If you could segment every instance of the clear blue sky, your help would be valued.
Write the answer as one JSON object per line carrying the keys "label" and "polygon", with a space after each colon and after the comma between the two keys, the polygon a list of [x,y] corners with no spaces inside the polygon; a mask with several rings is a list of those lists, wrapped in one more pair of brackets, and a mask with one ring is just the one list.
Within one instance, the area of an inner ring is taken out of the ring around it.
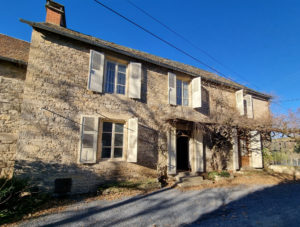
{"label": "clear blue sky", "polygon": [[[272,112],[277,113],[284,113],[289,109],[295,110],[300,107],[300,0],[192,0],[188,1],[178,0],[130,0],[135,4],[166,24],[233,70],[222,67],[185,42],[137,10],[125,0],[101,0],[106,4],[138,23],[224,73],[236,81],[259,91],[269,93],[281,100],[299,99],[296,101],[283,102],[279,105],[272,105]],[[74,30],[123,45],[206,69],[205,67],[135,27],[91,0],[56,0],[66,6],[66,13],[67,27]],[[40,22],[45,20],[45,0],[10,0],[1,3],[0,23],[1,33],[25,40],[30,41],[31,29],[28,25],[19,22],[19,18]],[[238,76],[232,70],[238,73]]]}

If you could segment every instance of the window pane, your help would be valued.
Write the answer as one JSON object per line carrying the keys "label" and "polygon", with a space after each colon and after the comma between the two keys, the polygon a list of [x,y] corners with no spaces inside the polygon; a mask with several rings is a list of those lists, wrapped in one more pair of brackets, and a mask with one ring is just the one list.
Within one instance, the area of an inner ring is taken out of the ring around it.
{"label": "window pane", "polygon": [[187,82],[183,82],[183,104],[184,106],[188,106],[188,83]]}
{"label": "window pane", "polygon": [[125,86],[119,85],[117,85],[117,93],[120,94],[125,94]]}
{"label": "window pane", "polygon": [[177,87],[176,94],[177,92],[176,96],[177,94],[177,105],[181,105],[182,103],[182,82],[181,80],[177,80],[176,83],[176,89]]}
{"label": "window pane", "polygon": [[117,146],[122,146],[123,144],[123,134],[115,134],[115,141],[114,145]]}
{"label": "window pane", "polygon": [[112,132],[112,123],[110,122],[103,122],[103,132]]}
{"label": "window pane", "polygon": [[108,148],[102,148],[102,153],[101,157],[104,158],[110,158],[111,156],[111,148],[110,147]]}
{"label": "window pane", "polygon": [[115,132],[122,133],[123,133],[123,124],[117,123],[115,125]]}
{"label": "window pane", "polygon": [[115,148],[114,151],[114,156],[115,158],[119,158],[122,157],[122,148]]}
{"label": "window pane", "polygon": [[118,72],[121,72],[126,73],[126,66],[122,65],[119,65],[118,68]]}
{"label": "window pane", "polygon": [[125,85],[126,81],[126,75],[122,73],[118,73],[118,79],[117,84],[124,85]]}
{"label": "window pane", "polygon": [[188,106],[188,99],[183,99],[183,104],[184,106]]}
{"label": "window pane", "polygon": [[111,142],[112,134],[108,133],[103,133],[102,136],[102,146],[111,146]]}
{"label": "window pane", "polygon": [[94,122],[94,118],[90,117],[84,117],[83,120],[83,130],[86,131],[94,131],[94,124],[95,124]]}
{"label": "window pane", "polygon": [[114,93],[115,77],[115,64],[110,62],[107,62],[107,66],[105,82],[105,92],[110,93]]}
{"label": "window pane", "polygon": [[83,148],[93,148],[93,135],[89,134],[83,134],[83,138],[82,145]]}

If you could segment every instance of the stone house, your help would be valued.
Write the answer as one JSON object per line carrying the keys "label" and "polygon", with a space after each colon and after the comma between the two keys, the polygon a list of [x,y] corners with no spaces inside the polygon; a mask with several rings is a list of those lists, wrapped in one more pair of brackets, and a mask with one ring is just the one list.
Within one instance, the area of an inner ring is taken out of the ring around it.
{"label": "stone house", "polygon": [[10,37],[2,34],[0,34],[0,155],[0,177],[5,176],[11,177],[13,173],[14,162],[16,150],[16,146],[18,131],[22,98],[24,82],[25,78],[30,44],[28,42]]}
{"label": "stone house", "polygon": [[240,118],[251,121],[263,119],[269,116],[269,101],[271,97],[211,73],[189,65],[156,56],[109,42],[71,30],[66,27],[64,6],[48,0],[46,6],[47,11],[46,22],[33,22],[20,20],[33,28],[26,76],[23,87],[21,114],[18,124],[19,129],[15,167],[15,175],[30,178],[44,189],[55,192],[83,193],[94,190],[98,184],[107,180],[156,177],[158,173],[162,174],[175,175],[181,171],[201,173],[217,169],[238,170],[243,167],[262,168],[262,142],[258,131],[250,131],[249,138],[239,138],[237,130],[233,128],[234,135],[228,146],[221,153],[213,150],[203,126],[216,123],[216,113],[221,112],[221,117],[227,113],[237,114]]}

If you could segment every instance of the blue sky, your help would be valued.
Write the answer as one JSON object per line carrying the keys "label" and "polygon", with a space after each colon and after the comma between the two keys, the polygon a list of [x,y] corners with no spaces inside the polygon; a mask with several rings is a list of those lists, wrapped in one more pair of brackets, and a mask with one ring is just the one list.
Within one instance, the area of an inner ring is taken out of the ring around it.
{"label": "blue sky", "polygon": [[[125,0],[101,0],[106,4],[131,19],[213,67],[234,80],[256,90],[274,95],[277,99],[287,101],[272,105],[272,112],[277,113],[285,113],[289,109],[295,110],[300,107],[300,0],[293,0],[192,0],[188,1],[178,0],[129,0],[134,3],[184,36],[191,42],[207,52],[223,64],[226,68],[213,61],[205,55],[136,9]],[[56,0],[66,6],[66,13],[67,27],[74,30],[123,45],[196,66],[203,69],[208,69],[199,63],[182,54],[125,21],[91,0]],[[21,18],[37,22],[45,20],[45,0],[11,0],[2,2],[0,18],[0,32],[14,37],[29,41],[31,36],[31,27],[18,21]]]}

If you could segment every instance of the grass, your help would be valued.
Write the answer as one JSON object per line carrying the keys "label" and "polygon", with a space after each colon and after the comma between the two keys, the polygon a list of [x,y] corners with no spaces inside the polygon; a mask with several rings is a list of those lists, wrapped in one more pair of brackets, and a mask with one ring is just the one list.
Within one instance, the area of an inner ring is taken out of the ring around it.
{"label": "grass", "polygon": [[102,184],[98,188],[97,193],[98,195],[119,194],[125,192],[129,192],[131,191],[144,193],[160,188],[161,186],[159,182],[157,182],[157,179],[151,179],[153,178],[144,180],[140,181],[136,180],[120,181],[116,181]]}
{"label": "grass", "polygon": [[216,177],[221,177],[228,178],[230,177],[230,173],[226,171],[216,172],[218,171],[212,171],[207,173],[207,178],[210,180],[215,180]]}

